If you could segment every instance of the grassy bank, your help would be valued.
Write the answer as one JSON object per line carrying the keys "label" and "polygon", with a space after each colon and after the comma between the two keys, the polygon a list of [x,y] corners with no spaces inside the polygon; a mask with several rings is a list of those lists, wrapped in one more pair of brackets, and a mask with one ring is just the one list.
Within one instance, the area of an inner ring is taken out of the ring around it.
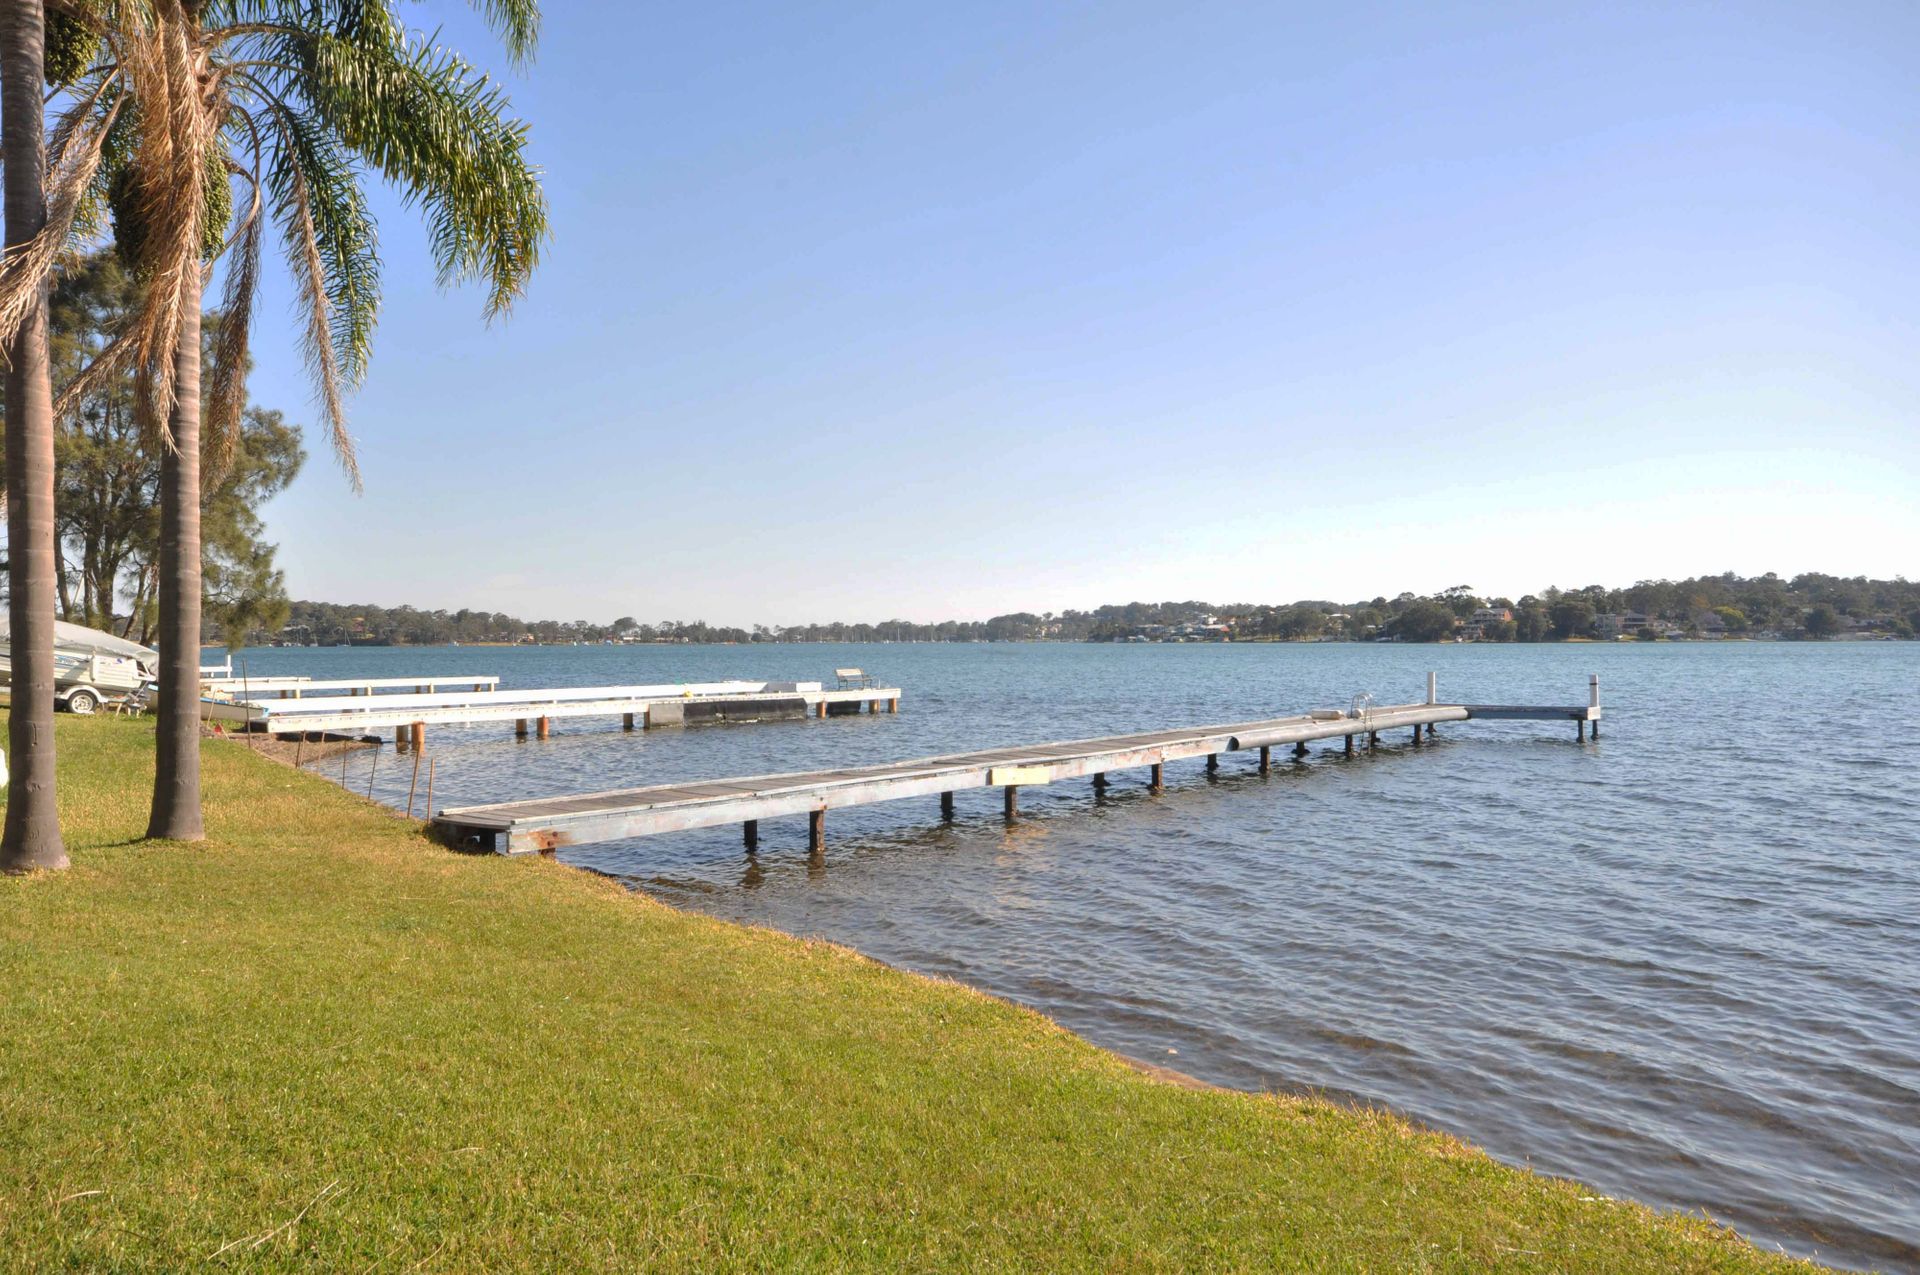
{"label": "grassy bank", "polygon": [[1152,1080],[1032,1014],[957,987],[894,972],[842,950],[676,912],[552,863],[452,856],[377,807],[222,741],[206,748],[209,843],[192,847],[140,843],[153,759],[150,723],[62,718],[59,739],[70,873],[0,881],[0,1264],[13,1269],[302,1269],[409,1271],[775,1268],[1775,1270],[1790,1268],[1699,1221],[1665,1216],[1496,1164],[1454,1140],[1320,1103],[1181,1088]]}

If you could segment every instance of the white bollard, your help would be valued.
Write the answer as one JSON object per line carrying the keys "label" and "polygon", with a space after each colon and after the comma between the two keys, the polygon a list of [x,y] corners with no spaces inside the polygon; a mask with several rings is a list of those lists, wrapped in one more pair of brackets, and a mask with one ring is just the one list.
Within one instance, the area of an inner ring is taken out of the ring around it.
{"label": "white bollard", "polygon": [[1427,703],[1431,705],[1437,703],[1437,672],[1430,670],[1427,676]]}
{"label": "white bollard", "polygon": [[1597,674],[1590,674],[1590,706],[1596,708],[1600,707],[1599,679]]}

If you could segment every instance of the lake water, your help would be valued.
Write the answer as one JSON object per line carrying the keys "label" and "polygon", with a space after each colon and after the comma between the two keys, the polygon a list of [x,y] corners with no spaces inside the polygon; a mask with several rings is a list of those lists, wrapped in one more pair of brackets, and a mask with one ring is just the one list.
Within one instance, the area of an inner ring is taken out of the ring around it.
{"label": "lake water", "polygon": [[[1442,725],[1437,746],[1412,750],[1397,731],[1376,754],[1343,761],[1334,742],[1261,778],[1248,755],[1228,755],[1212,780],[1197,761],[1170,765],[1162,797],[1129,771],[1098,801],[1083,782],[1024,791],[1021,823],[1004,824],[995,790],[960,793],[958,821],[942,827],[934,798],[830,813],[824,866],[808,864],[804,819],[769,821],[750,859],[734,827],[572,849],[564,857],[681,906],[846,943],[891,964],[964,981],[1038,1009],[1103,1046],[1228,1086],[1322,1093],[1386,1106],[1474,1141],[1498,1157],[1664,1206],[1704,1211],[1759,1241],[1841,1264],[1920,1271],[1920,643],[1413,647],[1338,645],[1159,646],[979,645],[283,650],[245,653],[250,672],[325,676],[493,671],[513,687],[830,676],[836,665],[860,665],[906,691],[900,715],[622,734],[614,721],[557,722],[553,740],[516,742],[506,724],[429,730],[440,806],[676,780],[891,760],[997,745],[1260,718],[1374,694],[1381,703],[1423,699],[1425,671],[1436,668],[1444,701],[1579,704],[1597,671],[1608,711],[1603,739],[1581,745],[1569,723]],[[386,749],[349,758],[345,782],[404,806],[410,761]]]}

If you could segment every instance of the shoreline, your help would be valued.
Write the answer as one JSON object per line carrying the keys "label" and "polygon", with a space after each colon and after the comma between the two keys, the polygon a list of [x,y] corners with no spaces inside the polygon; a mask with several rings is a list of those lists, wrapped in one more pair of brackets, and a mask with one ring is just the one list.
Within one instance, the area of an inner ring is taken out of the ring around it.
{"label": "shoreline", "polygon": [[395,1264],[471,1270],[536,1261],[542,1269],[713,1265],[715,1241],[733,1265],[929,1266],[1402,1268],[1427,1262],[1433,1246],[1472,1268],[1532,1268],[1540,1252],[1592,1271],[1809,1270],[1700,1219],[1610,1200],[1595,1206],[1576,1185],[1509,1166],[1394,1116],[1310,1098],[1229,1091],[1095,1046],[1035,1012],[955,982],[896,970],[846,948],[707,917],[564,864],[455,855],[421,836],[418,823],[246,745],[205,749],[210,836],[204,849],[139,841],[153,737],[120,719],[62,719],[60,755],[73,871],[0,883],[15,919],[0,959],[16,1030],[0,1039],[0,1064],[38,1074],[13,1109],[16,1208],[0,1211],[0,1265],[179,1269],[237,1236],[267,1232],[328,1193],[258,1257],[271,1267],[364,1267],[392,1249]]}

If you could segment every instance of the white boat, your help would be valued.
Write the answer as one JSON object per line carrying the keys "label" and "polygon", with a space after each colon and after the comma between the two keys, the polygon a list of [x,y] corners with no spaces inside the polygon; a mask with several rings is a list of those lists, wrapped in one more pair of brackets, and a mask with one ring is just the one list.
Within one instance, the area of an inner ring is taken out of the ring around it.
{"label": "white boat", "polygon": [[[152,649],[112,634],[61,621],[54,621],[55,702],[75,714],[90,714],[106,702],[146,688],[157,680],[159,654]],[[10,618],[0,609],[0,684],[10,685]]]}

